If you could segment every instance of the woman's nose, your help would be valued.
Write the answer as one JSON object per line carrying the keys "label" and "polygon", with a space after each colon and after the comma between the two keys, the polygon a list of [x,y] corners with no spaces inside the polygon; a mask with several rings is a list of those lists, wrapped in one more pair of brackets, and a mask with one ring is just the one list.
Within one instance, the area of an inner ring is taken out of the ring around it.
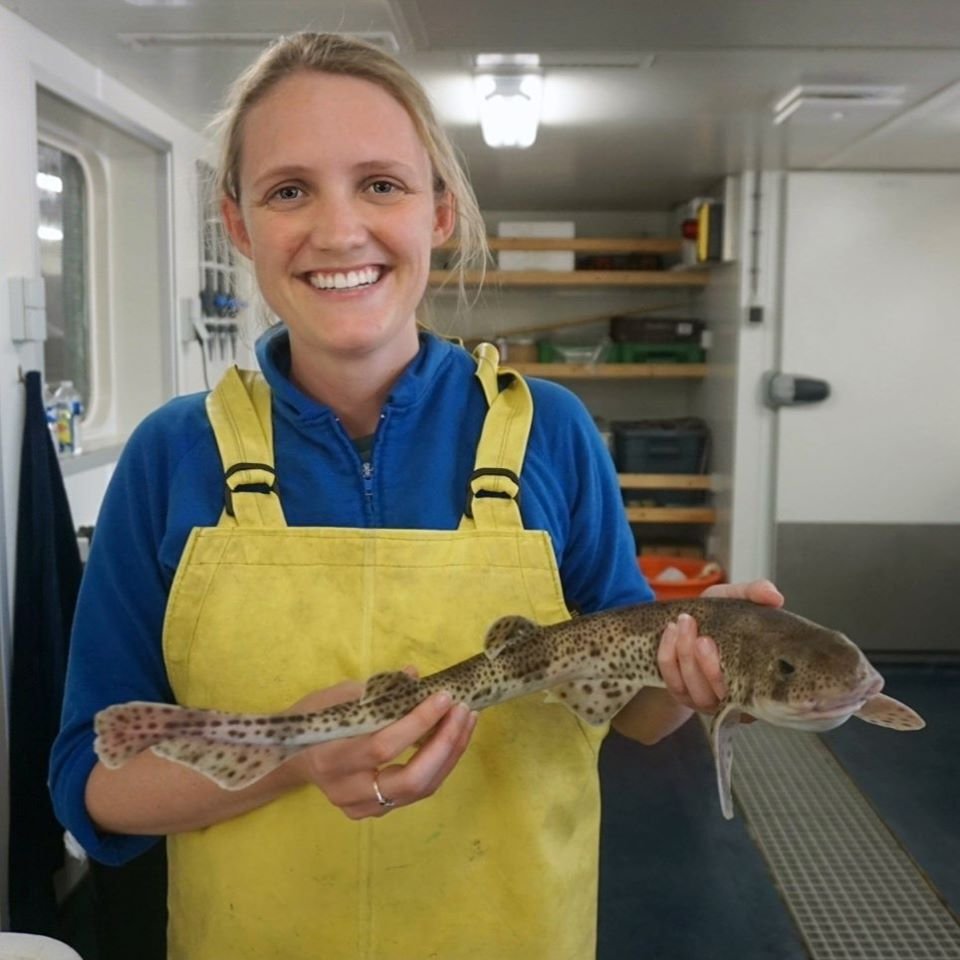
{"label": "woman's nose", "polygon": [[363,243],[367,235],[367,228],[360,209],[350,197],[327,196],[318,199],[312,208],[311,241],[317,249],[334,250],[350,249]]}

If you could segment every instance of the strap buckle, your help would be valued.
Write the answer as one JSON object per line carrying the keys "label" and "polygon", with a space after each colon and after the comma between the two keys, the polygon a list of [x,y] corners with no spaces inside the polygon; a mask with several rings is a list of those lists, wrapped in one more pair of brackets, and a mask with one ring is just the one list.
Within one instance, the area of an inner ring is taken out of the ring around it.
{"label": "strap buckle", "polygon": [[[473,510],[472,505],[474,497],[491,497],[514,500],[519,506],[520,498],[520,478],[515,472],[506,468],[492,467],[475,469],[468,480],[467,489],[467,498],[464,513],[467,518],[473,519]],[[485,476],[499,476],[506,477],[514,483],[517,489],[514,494],[504,491],[479,490],[475,492],[473,488],[473,482]]]}
{"label": "strap buckle", "polygon": [[[277,477],[275,468],[269,464],[259,463],[248,463],[244,462],[235,464],[228,469],[224,475],[225,492],[224,507],[228,516],[235,517],[233,505],[233,494],[239,492],[252,492],[265,494],[278,493]],[[246,470],[259,470],[269,473],[273,478],[273,482],[269,484],[263,482],[257,483],[244,483],[232,488],[228,481],[231,476]]]}

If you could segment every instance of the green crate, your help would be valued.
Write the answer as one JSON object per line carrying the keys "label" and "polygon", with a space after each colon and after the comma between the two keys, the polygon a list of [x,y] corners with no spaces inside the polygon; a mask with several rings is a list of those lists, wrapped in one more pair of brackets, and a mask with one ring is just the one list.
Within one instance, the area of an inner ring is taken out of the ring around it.
{"label": "green crate", "polygon": [[702,363],[705,359],[705,349],[698,344],[682,343],[646,343],[628,342],[614,345],[617,356],[617,362],[626,363]]}

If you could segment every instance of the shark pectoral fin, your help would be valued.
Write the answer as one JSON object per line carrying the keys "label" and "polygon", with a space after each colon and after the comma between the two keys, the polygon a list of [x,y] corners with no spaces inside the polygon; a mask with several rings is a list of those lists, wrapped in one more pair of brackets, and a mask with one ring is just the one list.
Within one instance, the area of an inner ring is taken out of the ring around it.
{"label": "shark pectoral fin", "polygon": [[485,652],[488,659],[493,659],[500,655],[503,651],[526,642],[540,629],[538,625],[529,619],[519,616],[505,616],[494,622],[487,632],[485,639]]}
{"label": "shark pectoral fin", "polygon": [[725,819],[732,819],[734,814],[732,791],[733,738],[741,720],[741,712],[739,707],[729,703],[714,716],[711,727],[711,735],[714,749],[718,788],[722,812]]}
{"label": "shark pectoral fin", "polygon": [[366,703],[388,693],[396,693],[401,694],[409,692],[411,688],[417,687],[420,681],[403,671],[388,671],[372,675],[366,682],[363,693],[359,699],[360,704]]}
{"label": "shark pectoral fin", "polygon": [[599,726],[609,721],[636,693],[642,686],[640,682],[612,678],[598,680],[594,679],[576,680],[553,687],[547,693],[546,701],[561,703],[590,725]]}
{"label": "shark pectoral fin", "polygon": [[151,749],[158,755],[196,770],[227,790],[241,789],[257,781],[280,765],[302,747],[297,745],[292,747],[217,743],[193,737],[170,738],[153,745]]}
{"label": "shark pectoral fin", "polygon": [[926,727],[925,721],[914,711],[903,703],[883,694],[876,694],[867,701],[854,715],[867,722],[901,731],[916,730]]}

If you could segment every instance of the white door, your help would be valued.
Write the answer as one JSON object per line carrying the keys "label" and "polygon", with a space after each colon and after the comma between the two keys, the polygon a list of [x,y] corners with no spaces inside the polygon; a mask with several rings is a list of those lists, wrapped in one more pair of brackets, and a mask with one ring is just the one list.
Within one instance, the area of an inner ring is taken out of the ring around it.
{"label": "white door", "polygon": [[960,649],[955,597],[960,590],[960,175],[803,173],[787,177],[780,371],[827,380],[831,396],[816,404],[780,408],[778,416],[775,497],[775,575],[794,610],[847,631],[864,649],[911,650]]}

